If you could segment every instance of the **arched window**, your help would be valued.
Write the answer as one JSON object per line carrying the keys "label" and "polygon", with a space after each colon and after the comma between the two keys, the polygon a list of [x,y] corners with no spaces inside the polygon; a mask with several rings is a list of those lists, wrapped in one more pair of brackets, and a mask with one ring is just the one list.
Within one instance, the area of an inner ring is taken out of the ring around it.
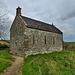
{"label": "arched window", "polygon": [[46,45],[46,35],[44,38],[45,43]]}
{"label": "arched window", "polygon": [[35,38],[33,33],[33,45],[35,42]]}

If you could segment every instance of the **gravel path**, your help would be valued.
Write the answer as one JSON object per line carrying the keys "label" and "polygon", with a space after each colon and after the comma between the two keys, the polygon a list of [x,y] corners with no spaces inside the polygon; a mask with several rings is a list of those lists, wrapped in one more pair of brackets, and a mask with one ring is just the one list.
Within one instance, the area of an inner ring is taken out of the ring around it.
{"label": "gravel path", "polygon": [[22,68],[22,67],[24,63],[24,58],[23,57],[15,56],[11,56],[15,58],[15,60],[10,67],[6,68],[8,69],[4,71],[5,72],[0,75],[22,75],[22,70],[21,72]]}

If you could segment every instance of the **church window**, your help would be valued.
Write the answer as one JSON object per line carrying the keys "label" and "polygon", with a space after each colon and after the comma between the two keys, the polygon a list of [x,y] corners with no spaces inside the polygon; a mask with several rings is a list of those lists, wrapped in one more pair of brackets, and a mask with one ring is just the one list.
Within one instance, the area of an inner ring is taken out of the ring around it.
{"label": "church window", "polygon": [[46,35],[44,38],[45,42],[46,45]]}
{"label": "church window", "polygon": [[35,42],[35,38],[33,33],[33,45]]}

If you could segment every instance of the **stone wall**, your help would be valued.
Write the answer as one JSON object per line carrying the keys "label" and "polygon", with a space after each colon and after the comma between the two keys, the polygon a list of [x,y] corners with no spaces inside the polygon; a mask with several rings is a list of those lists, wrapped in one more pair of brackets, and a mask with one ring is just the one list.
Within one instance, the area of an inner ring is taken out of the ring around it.
{"label": "stone wall", "polygon": [[27,50],[29,51],[25,51],[25,54],[28,55],[42,53],[43,54],[44,53],[48,53],[56,51],[60,51],[64,48],[62,46],[62,42],[63,38],[62,40],[63,35],[61,34],[51,32],[39,30],[30,28],[27,28],[25,33],[26,33],[27,38],[28,36],[28,49]]}
{"label": "stone wall", "polygon": [[14,21],[10,30],[10,47],[11,53],[16,55],[23,56],[27,56],[33,54],[37,54],[42,53],[40,54],[47,53],[48,53],[56,51],[61,51],[63,49],[62,44],[62,36],[64,35],[60,34],[51,32],[39,30],[37,29],[27,28],[26,24],[21,17],[22,16],[16,16],[15,20]]}
{"label": "stone wall", "polygon": [[20,16],[16,16],[15,20],[14,21],[10,30],[10,47],[11,53],[16,55],[23,56],[24,54],[25,47],[24,43],[25,37],[24,39],[24,34],[26,27],[23,21],[22,21]]}

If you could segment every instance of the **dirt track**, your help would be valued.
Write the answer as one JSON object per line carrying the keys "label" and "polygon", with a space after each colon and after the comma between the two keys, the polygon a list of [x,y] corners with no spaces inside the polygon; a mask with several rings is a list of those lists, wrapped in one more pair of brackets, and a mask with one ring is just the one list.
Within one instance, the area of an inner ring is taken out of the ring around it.
{"label": "dirt track", "polygon": [[24,64],[24,58],[17,56],[12,56],[16,59],[15,60],[10,67],[6,68],[8,69],[4,71],[5,72],[0,75],[22,75],[22,72],[21,72],[23,64]]}

